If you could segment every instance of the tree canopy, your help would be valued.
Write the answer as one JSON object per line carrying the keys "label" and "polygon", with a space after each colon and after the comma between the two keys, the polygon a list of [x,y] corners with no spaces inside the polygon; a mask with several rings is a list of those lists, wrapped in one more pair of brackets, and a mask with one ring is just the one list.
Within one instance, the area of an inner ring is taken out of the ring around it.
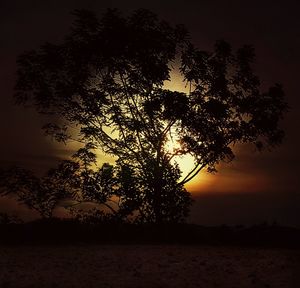
{"label": "tree canopy", "polygon": [[[95,161],[94,148],[117,158],[115,168],[106,168],[117,177],[117,182],[103,191],[113,190],[109,197],[117,197],[125,203],[122,211],[127,215],[133,215],[144,222],[156,222],[182,221],[188,214],[191,198],[184,185],[203,169],[213,172],[220,161],[231,161],[234,157],[233,145],[237,143],[250,143],[261,149],[277,146],[283,138],[283,132],[279,127],[279,122],[287,108],[282,88],[278,83],[265,92],[261,92],[259,79],[251,68],[255,57],[253,46],[245,46],[235,51],[226,41],[217,41],[212,52],[202,51],[193,45],[185,28],[181,25],[173,26],[161,20],[154,14],[146,10],[139,10],[126,17],[116,10],[109,10],[99,19],[91,11],[77,10],[72,28],[61,44],[46,43],[36,50],[25,52],[19,56],[15,97],[19,104],[32,103],[39,112],[54,116],[54,120],[42,127],[58,141],[67,142],[70,138],[86,144],[84,152],[88,163]],[[170,91],[163,85],[168,82],[174,65],[179,66],[180,73],[188,88],[188,92]],[[182,175],[175,158],[184,155],[192,155],[195,166],[187,175]],[[171,141],[178,143],[177,149],[167,149],[167,145]],[[97,193],[92,190],[88,197],[94,198]],[[101,184],[95,180],[91,188]]]}

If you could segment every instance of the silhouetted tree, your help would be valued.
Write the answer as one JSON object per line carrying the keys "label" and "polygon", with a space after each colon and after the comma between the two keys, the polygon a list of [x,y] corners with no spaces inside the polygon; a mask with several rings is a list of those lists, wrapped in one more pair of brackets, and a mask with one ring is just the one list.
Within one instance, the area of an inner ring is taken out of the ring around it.
{"label": "silhouetted tree", "polygon": [[[284,134],[277,126],[286,108],[281,85],[276,85],[264,93],[260,93],[258,77],[253,73],[251,66],[254,59],[253,47],[245,46],[233,52],[230,45],[224,41],[217,41],[213,52],[200,51],[188,41],[188,34],[183,26],[172,27],[168,23],[161,21],[149,11],[139,10],[128,17],[123,17],[117,10],[108,10],[100,20],[90,11],[81,10],[75,12],[76,19],[71,31],[60,45],[45,43],[39,50],[25,52],[18,59],[18,75],[15,96],[19,104],[33,103],[39,112],[54,115],[59,121],[45,125],[44,129],[58,140],[64,142],[71,138],[86,143],[92,143],[96,148],[117,158],[117,174],[121,182],[117,193],[121,200],[120,213],[132,213],[142,221],[159,223],[169,221],[180,221],[186,216],[191,202],[189,193],[182,186],[193,178],[203,167],[212,172],[220,161],[230,161],[235,157],[232,148],[235,143],[254,143],[259,150],[279,144]],[[173,64],[179,65],[181,74],[189,88],[187,93],[164,89],[164,82],[170,80],[171,69]],[[195,166],[187,175],[182,175],[176,163],[176,156],[193,155]],[[90,198],[97,198],[98,192],[93,190],[97,185],[97,176],[87,191]],[[170,150],[166,147],[170,141],[178,143],[178,147]]]}
{"label": "silhouetted tree", "polygon": [[[114,202],[112,198],[117,180],[114,174],[113,166],[105,163],[98,169],[91,169],[91,166],[94,161],[95,154],[89,151],[91,145],[87,145],[87,147],[79,149],[74,156],[74,160],[64,160],[60,162],[58,166],[47,171],[46,175],[39,177],[35,175],[32,171],[18,167],[14,167],[7,169],[2,169],[0,175],[0,195],[4,196],[9,195],[15,196],[17,200],[21,202],[31,209],[38,211],[42,218],[52,218],[53,210],[60,204],[66,208],[85,203],[91,203],[95,205],[102,205],[106,207],[110,213],[105,213],[101,210],[102,216],[117,217],[118,212],[116,202],[113,207],[109,202]],[[62,202],[66,203],[64,206]]]}
{"label": "silhouetted tree", "polygon": [[16,197],[18,201],[24,204],[29,208],[35,210],[40,214],[42,218],[48,218],[52,217],[53,211],[58,204],[62,199],[70,197],[75,189],[79,186],[78,181],[74,176],[75,172],[79,169],[78,164],[72,161],[66,161],[61,162],[56,169],[50,169],[45,176],[41,177],[36,176],[32,171],[19,167],[14,167],[7,169],[3,169],[0,174],[0,195],[11,195]]}

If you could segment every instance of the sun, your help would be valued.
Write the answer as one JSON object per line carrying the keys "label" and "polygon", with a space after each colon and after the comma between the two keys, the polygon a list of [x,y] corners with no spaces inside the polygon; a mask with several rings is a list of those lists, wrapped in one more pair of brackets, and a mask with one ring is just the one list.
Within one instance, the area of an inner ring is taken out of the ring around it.
{"label": "sun", "polygon": [[[192,179],[192,180],[185,184],[186,189],[191,192],[200,192],[204,190],[207,185],[211,184],[211,180],[212,180],[208,173],[204,171],[202,171],[197,175]],[[173,157],[171,161],[171,164],[178,164],[179,168],[181,172],[181,180],[183,180],[195,166],[195,160],[192,155],[188,154],[184,155],[182,155]],[[168,139],[165,145],[165,151],[171,155],[172,155],[181,148],[179,141],[179,138],[175,139],[175,134],[173,137]]]}

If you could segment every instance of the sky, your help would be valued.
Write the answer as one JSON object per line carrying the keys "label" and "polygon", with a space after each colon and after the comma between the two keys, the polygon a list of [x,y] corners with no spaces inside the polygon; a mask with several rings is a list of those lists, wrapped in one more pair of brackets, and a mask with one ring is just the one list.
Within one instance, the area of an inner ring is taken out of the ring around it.
{"label": "sky", "polygon": [[[282,124],[287,136],[282,145],[272,152],[256,153],[249,146],[236,146],[236,158],[232,163],[218,165],[218,173],[211,175],[203,172],[187,187],[191,192],[195,200],[189,221],[203,225],[238,224],[256,224],[266,221],[276,221],[285,225],[300,226],[300,168],[300,155],[297,150],[300,145],[300,98],[298,94],[299,87],[300,41],[300,19],[298,15],[300,4],[296,1],[256,1],[219,1],[213,0],[167,1],[120,1],[96,1],[84,0],[56,1],[52,0],[32,1],[1,0],[0,5],[0,82],[1,93],[0,102],[0,167],[7,167],[11,165],[18,165],[40,172],[56,164],[61,159],[72,154],[73,147],[59,145],[44,136],[41,127],[43,120],[33,109],[15,106],[12,95],[15,79],[16,57],[25,50],[35,49],[45,42],[59,43],[68,31],[73,19],[70,13],[75,9],[83,8],[92,10],[100,15],[107,8],[118,8],[125,13],[129,13],[138,8],[148,8],[172,24],[184,24],[190,32],[192,42],[201,49],[208,50],[212,48],[216,40],[224,39],[232,44],[234,49],[246,44],[254,45],[256,52],[256,60],[255,69],[261,80],[263,89],[275,83],[282,83],[290,109]],[[4,199],[0,201],[0,209],[23,210],[23,207],[16,207],[10,200]]]}

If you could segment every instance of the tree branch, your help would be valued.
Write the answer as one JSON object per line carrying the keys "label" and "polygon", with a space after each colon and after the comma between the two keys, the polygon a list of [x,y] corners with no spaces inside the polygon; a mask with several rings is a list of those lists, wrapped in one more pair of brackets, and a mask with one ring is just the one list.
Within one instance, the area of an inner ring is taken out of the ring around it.
{"label": "tree branch", "polygon": [[[203,164],[199,167],[199,164],[197,165],[196,166],[180,183],[179,181],[179,185],[183,185],[185,184],[194,178],[207,164],[205,163]],[[192,176],[188,177],[188,176],[192,174],[196,169],[196,171]],[[197,169],[198,166],[199,168]]]}

